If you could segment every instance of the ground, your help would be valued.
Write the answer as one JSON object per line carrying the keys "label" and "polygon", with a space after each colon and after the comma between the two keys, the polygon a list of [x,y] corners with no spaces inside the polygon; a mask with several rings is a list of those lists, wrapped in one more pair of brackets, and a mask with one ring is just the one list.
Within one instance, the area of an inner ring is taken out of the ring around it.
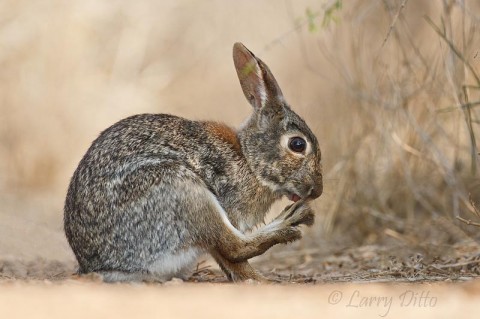
{"label": "ground", "polygon": [[255,267],[277,283],[261,284],[251,282],[236,284],[229,283],[215,265],[208,260],[200,262],[193,276],[186,282],[176,279],[166,283],[105,284],[95,275],[79,276],[74,273],[76,265],[73,260],[66,262],[38,259],[27,262],[17,259],[5,259],[0,262],[0,318],[30,317],[41,318],[70,318],[103,317],[130,318],[134,316],[145,317],[155,317],[196,318],[258,318],[272,317],[285,318],[316,318],[331,315],[339,315],[343,317],[376,316],[393,318],[407,315],[431,318],[451,317],[459,314],[463,317],[474,316],[478,297],[480,293],[480,245],[472,241],[450,247],[448,257],[426,257],[420,253],[408,254],[406,247],[367,246],[345,249],[328,253],[320,249],[300,249],[294,246],[281,247],[254,262]]}
{"label": "ground", "polygon": [[[444,248],[443,254],[436,256],[430,252],[421,253],[422,249],[402,246],[385,246],[373,245],[342,249],[334,252],[327,252],[323,249],[309,248],[298,249],[295,245],[278,247],[265,255],[253,261],[254,266],[273,281],[284,283],[303,283],[316,284],[345,282],[364,283],[389,282],[396,283],[460,282],[476,280],[480,275],[480,245],[474,241],[468,241]],[[21,259],[10,258],[0,260],[0,283],[22,280],[27,281],[45,281],[60,282],[79,278],[75,273],[77,265],[73,259],[66,261],[47,260],[40,258],[29,261],[25,261]],[[206,256],[201,258],[193,275],[188,281],[195,282],[226,283],[227,279],[214,263]],[[88,281],[91,275],[81,279]]]}

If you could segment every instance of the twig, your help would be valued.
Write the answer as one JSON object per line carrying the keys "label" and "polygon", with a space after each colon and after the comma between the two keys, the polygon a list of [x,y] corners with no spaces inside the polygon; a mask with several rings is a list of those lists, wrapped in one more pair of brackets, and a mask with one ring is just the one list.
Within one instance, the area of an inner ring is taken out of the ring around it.
{"label": "twig", "polygon": [[[473,130],[471,108],[464,108],[463,111],[469,134],[471,145],[471,167],[472,175],[476,174],[477,163],[476,156],[477,158],[476,138]],[[465,100],[466,103],[469,103],[468,89],[464,86],[463,88]]]}
{"label": "twig", "polygon": [[195,273],[197,273],[210,268],[211,266],[207,264],[206,265],[206,260],[203,260],[197,263]]}
{"label": "twig", "polygon": [[470,220],[465,219],[459,216],[456,216],[456,220],[457,219],[464,223],[468,225],[477,226],[475,227],[480,227],[480,223],[474,222]]}
{"label": "twig", "polygon": [[382,44],[381,49],[383,48],[387,41],[390,36],[391,32],[392,32],[398,18],[401,12],[404,8],[405,7],[408,0],[403,0],[396,14],[393,19],[386,36],[385,37]]}
{"label": "twig", "polygon": [[473,212],[474,212],[476,216],[480,218],[480,212],[473,199],[471,193],[469,194],[469,198],[470,204],[471,204],[473,208]]}
{"label": "twig", "polygon": [[393,140],[401,147],[407,152],[411,154],[420,158],[424,158],[424,157],[421,152],[401,140],[399,136],[394,132],[391,135]]}
{"label": "twig", "polygon": [[447,35],[443,32],[440,29],[428,16],[425,16],[426,21],[427,21],[436,33],[447,43],[450,48],[458,58],[462,61],[472,74],[476,81],[479,86],[480,86],[480,78],[476,73],[475,69],[472,66],[464,57],[459,51],[451,40],[447,38]]}
{"label": "twig", "polygon": [[450,112],[455,110],[462,109],[472,108],[478,106],[480,106],[480,101],[475,101],[477,102],[470,102],[462,104],[458,106],[452,106],[443,108],[436,111],[438,113],[443,113]]}
{"label": "twig", "polygon": [[450,264],[439,264],[431,265],[434,267],[438,269],[451,268],[461,267],[466,266],[473,264],[480,264],[480,260],[471,260],[469,261],[456,263]]}

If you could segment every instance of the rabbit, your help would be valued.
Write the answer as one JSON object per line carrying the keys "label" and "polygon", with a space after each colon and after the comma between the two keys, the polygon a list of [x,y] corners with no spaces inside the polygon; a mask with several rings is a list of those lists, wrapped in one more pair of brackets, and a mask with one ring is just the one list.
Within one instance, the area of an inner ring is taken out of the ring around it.
{"label": "rabbit", "polygon": [[[299,225],[313,225],[314,215],[309,203],[322,194],[323,189],[320,147],[316,137],[301,117],[294,112],[286,102],[280,88],[267,65],[240,43],[233,46],[233,60],[244,95],[253,108],[252,114],[237,131],[222,123],[209,121],[193,121],[167,114],[140,114],[123,119],[102,132],[89,148],[76,169],[70,182],[64,208],[64,228],[66,236],[79,264],[78,274],[97,273],[107,282],[130,281],[147,281],[163,282],[175,278],[187,279],[192,274],[197,258],[206,253],[213,257],[230,281],[269,281],[249,264],[248,259],[262,254],[276,244],[287,243],[300,239],[302,235]],[[286,195],[293,202],[268,224],[261,225],[272,203]]]}

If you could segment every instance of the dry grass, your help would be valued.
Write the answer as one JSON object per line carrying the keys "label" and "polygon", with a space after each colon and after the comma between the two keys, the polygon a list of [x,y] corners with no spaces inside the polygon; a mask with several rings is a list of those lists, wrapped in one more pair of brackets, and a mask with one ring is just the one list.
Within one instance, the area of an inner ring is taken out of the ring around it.
{"label": "dry grass", "polygon": [[355,242],[370,243],[390,238],[411,245],[423,243],[450,243],[473,236],[478,239],[478,230],[466,227],[455,221],[456,216],[471,215],[475,211],[468,194],[477,202],[480,197],[477,168],[478,163],[477,148],[475,137],[478,133],[478,112],[475,108],[480,99],[480,84],[477,73],[480,62],[476,57],[480,43],[479,7],[472,2],[434,1],[403,2],[383,1],[357,1],[350,11],[346,10],[336,37],[339,43],[349,43],[339,51],[339,44],[333,48],[322,45],[319,50],[335,66],[343,80],[336,93],[344,98],[335,107],[341,120],[335,134],[336,147],[331,151],[339,155],[326,174],[335,184],[334,199],[326,219],[327,230],[334,232],[348,232]]}
{"label": "dry grass", "polygon": [[[19,241],[41,241],[33,227],[22,231],[23,222],[32,220],[55,233],[61,232],[61,211],[67,183],[79,159],[98,132],[122,117],[140,112],[168,112],[192,118],[211,118],[237,125],[250,113],[235,77],[230,55],[232,42],[242,41],[270,65],[292,106],[306,118],[318,135],[323,150],[326,181],[325,194],[316,205],[319,212],[318,224],[297,247],[305,249],[322,245],[326,249],[363,244],[398,245],[416,250],[479,238],[478,228],[456,220],[457,215],[473,224],[480,221],[474,207],[480,200],[477,146],[480,97],[480,6],[476,1],[426,0],[417,1],[367,0],[341,1],[342,9],[330,10],[336,1],[299,1],[255,1],[255,11],[251,2],[143,1],[131,2],[63,1],[48,0],[39,2],[23,1],[3,1],[0,18],[0,194],[0,230]],[[12,247],[0,244],[0,254],[17,254]],[[53,250],[66,244],[44,243]],[[38,249],[22,254],[35,256]]]}

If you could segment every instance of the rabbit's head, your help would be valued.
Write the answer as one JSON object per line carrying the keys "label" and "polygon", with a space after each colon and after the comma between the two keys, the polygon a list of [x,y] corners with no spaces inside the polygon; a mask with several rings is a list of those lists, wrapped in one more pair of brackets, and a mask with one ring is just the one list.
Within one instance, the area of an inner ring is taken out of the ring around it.
{"label": "rabbit's head", "polygon": [[321,152],[316,137],[302,118],[293,112],[285,100],[280,88],[268,67],[241,43],[235,43],[233,50],[233,56],[236,70],[244,93],[254,110],[253,114],[240,130],[239,136],[243,152],[251,168],[263,184],[271,189],[278,195],[284,195],[295,201],[305,198],[317,198],[322,194],[323,188],[321,161]]}

